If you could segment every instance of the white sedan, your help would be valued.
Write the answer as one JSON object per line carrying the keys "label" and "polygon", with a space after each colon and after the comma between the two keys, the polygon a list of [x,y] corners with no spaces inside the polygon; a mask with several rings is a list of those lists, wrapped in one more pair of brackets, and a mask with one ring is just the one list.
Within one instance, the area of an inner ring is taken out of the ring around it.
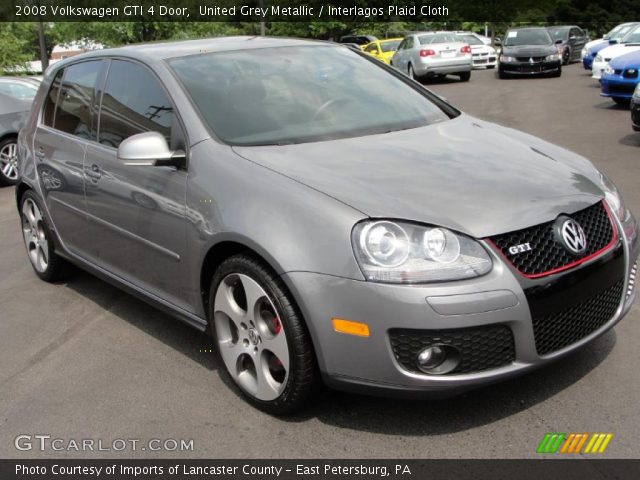
{"label": "white sedan", "polygon": [[596,79],[600,79],[609,62],[616,57],[629,53],[640,50],[640,26],[637,26],[623,38],[620,43],[605,48],[599,51],[592,65],[592,78]]}
{"label": "white sedan", "polygon": [[491,46],[486,44],[483,38],[486,38],[471,32],[457,32],[456,37],[459,41],[470,45],[472,52],[472,64],[474,69],[485,68],[495,68],[497,64],[497,51]]}

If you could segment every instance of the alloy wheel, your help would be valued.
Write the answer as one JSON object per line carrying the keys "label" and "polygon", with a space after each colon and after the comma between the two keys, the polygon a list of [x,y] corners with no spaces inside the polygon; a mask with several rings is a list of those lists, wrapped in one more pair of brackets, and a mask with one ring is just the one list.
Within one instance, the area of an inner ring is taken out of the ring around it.
{"label": "alloy wheel", "polygon": [[45,228],[42,214],[37,204],[31,198],[27,198],[23,203],[22,210],[22,223],[23,235],[28,254],[31,262],[36,270],[41,273],[45,272],[49,264],[49,245]]}
{"label": "alloy wheel", "polygon": [[17,143],[12,142],[4,145],[0,150],[0,169],[6,178],[10,180],[16,180],[18,176],[17,153]]}
{"label": "alloy wheel", "polygon": [[262,287],[249,276],[242,274],[229,274],[221,281],[216,291],[214,302],[214,322],[220,355],[230,375],[240,388],[250,395],[261,401],[272,401],[279,397],[285,389],[289,373],[290,358],[286,335],[273,301]]}

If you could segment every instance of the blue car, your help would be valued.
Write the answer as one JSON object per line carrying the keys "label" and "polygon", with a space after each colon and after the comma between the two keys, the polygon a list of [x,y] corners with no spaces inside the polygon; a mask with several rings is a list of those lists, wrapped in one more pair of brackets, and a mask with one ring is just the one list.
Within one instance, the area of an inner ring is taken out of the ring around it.
{"label": "blue car", "polygon": [[601,41],[593,41],[588,43],[582,51],[582,60],[584,69],[591,70],[593,62],[599,51],[613,44],[617,43],[639,23],[637,22],[629,22],[617,26],[605,35]]}
{"label": "blue car", "polygon": [[601,90],[601,96],[610,97],[618,104],[627,104],[632,97],[637,84],[640,82],[640,51],[636,51],[615,58],[610,61],[600,80]]}

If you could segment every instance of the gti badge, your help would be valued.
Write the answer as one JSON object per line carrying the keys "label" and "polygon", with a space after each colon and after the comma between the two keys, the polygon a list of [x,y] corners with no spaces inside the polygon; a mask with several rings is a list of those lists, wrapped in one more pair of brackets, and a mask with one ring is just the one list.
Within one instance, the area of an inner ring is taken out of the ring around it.
{"label": "gti badge", "polygon": [[578,222],[568,217],[560,218],[558,219],[559,225],[559,231],[558,231],[561,242],[568,251],[576,255],[579,255],[585,252],[587,245],[587,240],[584,231]]}
{"label": "gti badge", "polygon": [[532,250],[532,247],[531,247],[529,242],[521,244],[518,245],[510,246],[508,250],[510,254],[514,255]]}

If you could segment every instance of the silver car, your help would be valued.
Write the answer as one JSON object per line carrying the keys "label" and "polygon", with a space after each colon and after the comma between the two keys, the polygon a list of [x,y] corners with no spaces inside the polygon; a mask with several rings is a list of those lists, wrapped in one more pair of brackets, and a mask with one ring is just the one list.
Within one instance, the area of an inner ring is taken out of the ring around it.
{"label": "silver car", "polygon": [[290,39],[235,37],[126,47],[88,53],[59,62],[48,71],[19,140],[20,181],[15,191],[27,255],[37,276],[48,282],[62,277],[69,261],[157,306],[216,339],[222,371],[254,406],[279,415],[305,406],[322,384],[353,391],[398,395],[423,395],[464,390],[521,374],[565,356],[615,326],[634,301],[635,260],[638,254],[638,227],[613,183],[582,157],[531,136],[466,115],[394,69],[346,46]]}
{"label": "silver car", "polygon": [[468,43],[463,42],[452,32],[429,32],[408,35],[403,40],[391,60],[391,65],[407,75],[411,78],[418,81],[428,77],[443,76],[449,74],[458,75],[461,81],[469,81],[472,68],[472,50]]}

